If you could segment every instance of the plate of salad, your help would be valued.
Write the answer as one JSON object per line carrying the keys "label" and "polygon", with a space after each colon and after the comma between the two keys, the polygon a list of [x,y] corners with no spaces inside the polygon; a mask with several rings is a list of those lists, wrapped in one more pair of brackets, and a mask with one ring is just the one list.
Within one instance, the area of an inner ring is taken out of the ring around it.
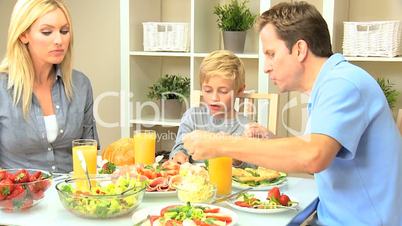
{"label": "plate of salad", "polygon": [[186,203],[188,204],[178,203],[179,204],[174,204],[156,207],[151,207],[138,210],[133,214],[132,219],[134,225],[143,226],[179,225],[185,224],[192,225],[201,225],[230,226],[235,225],[238,221],[238,215],[231,210],[219,206],[204,204],[194,204]]}
{"label": "plate of salad", "polygon": [[244,168],[246,169],[232,167],[232,185],[234,188],[243,189],[251,187],[254,190],[268,190],[274,187],[274,186],[279,187],[284,186],[287,182],[287,175],[286,173],[260,167],[256,169],[252,168]]}
{"label": "plate of salad", "polygon": [[294,201],[295,200],[289,198],[289,196],[284,193],[282,193],[278,187],[275,187],[268,191],[269,192],[263,191],[252,191],[244,193],[239,197],[237,199],[225,202],[230,206],[235,209],[246,212],[262,214],[276,213],[281,212],[292,210],[294,211],[298,211],[298,202]]}

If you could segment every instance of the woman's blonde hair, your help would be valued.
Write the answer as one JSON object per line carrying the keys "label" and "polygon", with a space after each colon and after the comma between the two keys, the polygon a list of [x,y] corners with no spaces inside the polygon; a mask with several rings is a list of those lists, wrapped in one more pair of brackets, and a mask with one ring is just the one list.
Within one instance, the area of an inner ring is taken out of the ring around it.
{"label": "woman's blonde hair", "polygon": [[245,71],[243,62],[236,56],[233,52],[225,50],[217,50],[212,52],[206,57],[205,57],[200,66],[199,76],[200,80],[200,87],[205,82],[206,82],[212,77],[218,76],[223,78],[232,79],[234,80],[234,88],[235,92],[240,91],[245,85]]}
{"label": "woman's blonde hair", "polygon": [[62,10],[69,24],[70,39],[70,43],[65,56],[60,65],[65,92],[69,100],[71,100],[73,95],[72,86],[72,54],[73,38],[71,17],[67,8],[62,0],[18,0],[13,10],[11,17],[8,33],[8,37],[6,55],[0,65],[0,72],[4,72],[8,74],[8,89],[12,89],[13,102],[16,105],[22,102],[22,108],[24,117],[27,117],[31,106],[33,89],[33,85],[35,77],[34,66],[27,47],[20,39],[20,36],[30,28],[30,27],[37,19],[51,11],[58,9]]}

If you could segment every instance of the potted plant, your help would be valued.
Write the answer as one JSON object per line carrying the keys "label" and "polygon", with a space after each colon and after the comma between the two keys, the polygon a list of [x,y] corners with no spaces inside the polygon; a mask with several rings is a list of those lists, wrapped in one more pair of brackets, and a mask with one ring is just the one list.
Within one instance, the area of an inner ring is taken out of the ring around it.
{"label": "potted plant", "polygon": [[175,119],[180,117],[182,109],[182,102],[186,101],[189,96],[190,92],[190,79],[187,77],[171,74],[165,74],[154,84],[150,87],[148,92],[147,97],[153,100],[159,101],[162,117],[165,118]]}
{"label": "potted plant", "polygon": [[243,53],[244,49],[244,45],[246,36],[246,31],[252,27],[255,22],[257,15],[252,13],[246,4],[249,0],[245,0],[239,3],[238,0],[231,0],[228,4],[224,5],[218,5],[214,7],[214,13],[218,18],[217,20],[218,26],[223,32],[224,48],[233,52],[239,53]]}
{"label": "potted plant", "polygon": [[394,84],[388,79],[380,78],[376,78],[377,82],[381,88],[387,100],[388,104],[394,115],[395,117],[396,113],[396,110],[394,109],[397,98],[399,94],[399,92],[393,88]]}

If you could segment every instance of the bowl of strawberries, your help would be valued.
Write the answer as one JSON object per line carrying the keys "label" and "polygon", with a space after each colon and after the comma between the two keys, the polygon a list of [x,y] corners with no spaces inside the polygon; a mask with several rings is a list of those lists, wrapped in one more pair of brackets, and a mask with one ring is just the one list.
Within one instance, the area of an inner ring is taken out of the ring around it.
{"label": "bowl of strawberries", "polygon": [[8,212],[23,210],[27,209],[35,205],[42,199],[43,199],[48,188],[50,187],[52,179],[52,173],[43,170],[31,169],[0,169],[0,209],[4,211],[10,211]]}

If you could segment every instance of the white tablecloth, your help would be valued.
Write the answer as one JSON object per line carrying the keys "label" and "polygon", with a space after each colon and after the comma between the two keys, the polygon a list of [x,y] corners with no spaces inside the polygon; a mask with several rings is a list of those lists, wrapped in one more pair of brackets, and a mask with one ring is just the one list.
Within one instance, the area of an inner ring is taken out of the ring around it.
{"label": "white tablecloth", "polygon": [[[116,218],[108,219],[88,219],[76,216],[64,208],[60,202],[54,184],[47,193],[45,198],[37,205],[25,211],[10,213],[0,212],[0,225],[5,224],[11,224],[29,226],[74,226],[78,225],[87,226],[132,226],[131,214]],[[304,208],[317,197],[317,192],[314,180],[312,179],[288,177],[287,185],[285,185],[280,189],[287,194],[294,200],[298,201],[302,210]],[[291,210],[284,212],[272,214],[256,214],[248,213],[236,210],[232,210],[239,216],[238,226],[258,226],[273,225],[275,226],[286,225],[298,212]],[[177,197],[155,198],[145,196],[143,201],[136,210],[139,210],[147,207],[158,206],[171,203],[178,203]],[[223,203],[219,205],[231,209]]]}

